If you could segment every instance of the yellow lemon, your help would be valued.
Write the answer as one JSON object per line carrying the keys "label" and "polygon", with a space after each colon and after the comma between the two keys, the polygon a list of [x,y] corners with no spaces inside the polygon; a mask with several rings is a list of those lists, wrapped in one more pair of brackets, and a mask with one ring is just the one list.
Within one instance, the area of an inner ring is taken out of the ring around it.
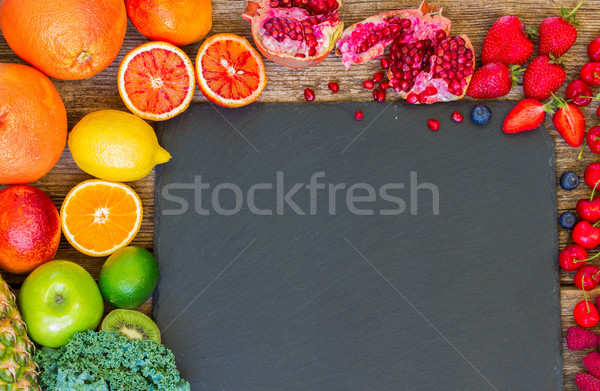
{"label": "yellow lemon", "polygon": [[115,110],[100,110],[87,115],[77,123],[69,135],[68,146],[77,165],[85,172],[100,179],[122,182],[134,181],[142,178],[149,174],[155,165],[170,161],[171,155],[158,144],[157,138],[151,126],[143,120],[132,114]]}

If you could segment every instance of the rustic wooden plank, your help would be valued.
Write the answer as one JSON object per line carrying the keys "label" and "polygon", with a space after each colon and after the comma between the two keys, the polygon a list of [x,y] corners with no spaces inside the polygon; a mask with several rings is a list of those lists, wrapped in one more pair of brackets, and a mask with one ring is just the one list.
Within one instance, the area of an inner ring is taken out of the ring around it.
{"label": "rustic wooden plank", "polygon": [[[378,70],[377,62],[354,66],[346,73],[339,58],[332,54],[319,66],[302,70],[291,70],[280,67],[265,59],[265,65],[269,82],[259,101],[301,101],[304,88],[310,86],[317,91],[317,102],[346,100],[367,101],[372,99],[371,93],[361,88],[361,82]],[[511,14],[519,16],[524,23],[535,26],[545,17],[559,15],[559,6],[573,7],[579,0],[558,1],[552,0],[533,1],[511,0],[488,2],[480,0],[441,0],[434,3],[444,6],[444,14],[453,20],[452,32],[468,34],[478,55],[487,29],[500,16]],[[123,47],[116,61],[103,72],[87,80],[75,81],[53,80],[67,107],[70,128],[87,113],[101,109],[125,109],[117,91],[116,78],[119,63],[125,54],[145,40],[130,24]],[[574,47],[563,57],[569,80],[576,78],[580,66],[586,62],[586,44],[600,33],[600,20],[595,16],[600,0],[587,0],[578,13],[581,20],[579,37]],[[48,175],[34,185],[47,192],[58,207],[70,188],[89,177],[78,169],[66,151],[57,165]],[[213,5],[214,26],[211,33],[232,32],[249,38],[249,23],[240,17],[245,7],[245,0],[214,0]],[[345,0],[340,15],[347,25],[357,22],[369,15],[400,8],[416,8],[420,0],[385,0],[381,1],[363,0]],[[145,215],[142,228],[133,243],[149,249],[153,248],[153,237],[154,175],[132,184],[142,199]],[[546,126],[557,141],[556,150],[557,176],[568,169],[582,174],[586,164],[599,160],[587,150],[580,162],[576,160],[578,151],[566,145],[552,128],[551,120],[547,117]],[[571,313],[573,306],[580,298],[580,292],[572,287],[572,273],[561,272],[563,323],[563,331],[573,323]],[[56,258],[68,259],[80,263],[96,277],[104,259],[92,258],[79,253],[63,240]],[[564,347],[565,391],[577,390],[572,380],[574,374],[582,370],[581,352],[570,352]],[[567,192],[557,189],[558,211],[573,210],[577,199],[589,196],[590,190],[583,183],[575,191]],[[0,62],[23,62],[14,55],[0,35]],[[583,110],[588,121],[588,127],[599,123],[595,111],[599,104],[595,102]],[[331,94],[327,88],[328,81],[338,81],[341,87],[339,94]],[[517,100],[522,98],[522,88],[518,85],[505,99]],[[17,289],[24,277],[5,274],[6,279]],[[570,242],[570,234],[563,230],[559,230],[561,249]],[[183,48],[194,59],[200,43]],[[196,89],[195,102],[206,102],[205,98]],[[152,310],[149,302],[138,309],[149,314]],[[397,100],[392,93],[388,93],[388,100]],[[564,85],[560,92],[564,96]]]}

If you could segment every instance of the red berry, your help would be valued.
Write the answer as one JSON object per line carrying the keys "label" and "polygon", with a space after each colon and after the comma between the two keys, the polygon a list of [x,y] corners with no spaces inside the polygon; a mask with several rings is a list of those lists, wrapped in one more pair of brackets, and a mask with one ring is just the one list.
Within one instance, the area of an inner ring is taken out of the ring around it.
{"label": "red berry", "polygon": [[315,93],[312,89],[308,88],[306,88],[304,92],[304,97],[306,101],[311,102],[315,100]]}
{"label": "red berry", "polygon": [[363,87],[370,90],[374,88],[374,82],[371,80],[367,80],[363,82]]}
{"label": "red berry", "polygon": [[429,121],[428,119],[427,125],[432,131],[436,131],[439,130],[440,126],[440,122],[438,120],[434,119],[430,119]]}
{"label": "red berry", "polygon": [[[587,166],[584,172],[584,180],[590,189],[593,189],[600,180],[600,162],[595,162],[597,163],[592,163]],[[600,184],[598,187],[600,188]]]}
{"label": "red berry", "polygon": [[590,104],[592,100],[592,95],[593,93],[589,85],[582,80],[576,79],[569,84],[566,89],[566,95],[567,99],[572,101],[573,104],[577,106],[582,107],[586,106]]}
{"label": "red berry", "polygon": [[521,132],[531,130],[536,128],[542,124],[545,118],[545,106],[537,100],[533,99],[525,99],[517,103],[504,120],[503,131],[508,134],[520,133]]}
{"label": "red berry", "polygon": [[574,318],[577,324],[583,327],[590,328],[596,326],[600,320],[600,316],[596,307],[590,302],[586,300],[578,302],[573,311]]}
{"label": "red berry", "polygon": [[572,238],[575,243],[588,250],[593,249],[600,245],[600,228],[595,227],[591,224],[584,220],[577,223],[573,230],[572,234]]}
{"label": "red berry", "polygon": [[454,111],[451,116],[452,120],[453,120],[458,123],[461,123],[464,119],[463,115],[460,113],[456,111]]}
{"label": "red berry", "polygon": [[375,73],[372,80],[374,83],[378,83],[382,81],[384,76],[384,73],[382,72],[378,72],[376,73]]}
{"label": "red berry", "polygon": [[357,110],[354,115],[355,120],[358,121],[362,121],[364,117],[364,115],[362,111],[361,110]]}
{"label": "red berry", "polygon": [[582,67],[580,71],[580,79],[587,83],[588,85],[592,86],[596,86],[600,85],[600,62],[589,62]]}
{"label": "red berry", "polygon": [[592,152],[596,154],[600,154],[600,126],[595,126],[591,128],[590,128],[586,135],[586,141],[589,148]]}
{"label": "red berry", "polygon": [[599,336],[595,332],[576,326],[572,326],[568,328],[566,335],[567,347],[571,350],[580,350],[598,346],[599,340]]}
{"label": "red berry", "polygon": [[328,82],[328,87],[331,91],[333,93],[338,93],[339,89],[339,84],[335,82],[330,82],[329,84]]}
{"label": "red berry", "polygon": [[577,271],[574,277],[574,283],[578,288],[582,290],[589,291],[593,290],[597,287],[600,282],[600,268],[592,265],[585,265]]}
{"label": "red berry", "polygon": [[561,101],[559,105],[559,109],[554,113],[552,119],[554,126],[558,132],[569,145],[573,147],[579,147],[583,142],[585,138],[585,118],[579,108],[573,104],[568,104]]}
{"label": "red berry", "polygon": [[559,253],[558,262],[561,268],[567,272],[571,272],[576,271],[580,269],[585,265],[588,258],[588,254],[586,250],[582,247],[578,245],[570,245],[565,248]]}
{"label": "red berry", "polygon": [[587,51],[589,57],[591,61],[596,62],[600,62],[600,37],[597,37],[592,41],[588,44]]}

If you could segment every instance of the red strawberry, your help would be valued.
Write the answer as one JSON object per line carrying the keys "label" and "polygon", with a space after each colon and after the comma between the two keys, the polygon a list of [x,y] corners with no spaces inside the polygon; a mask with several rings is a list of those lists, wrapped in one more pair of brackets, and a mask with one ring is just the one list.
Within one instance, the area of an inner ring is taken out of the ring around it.
{"label": "red strawberry", "polygon": [[600,391],[600,381],[591,375],[587,373],[578,373],[575,377],[575,382],[577,386],[582,391]]}
{"label": "red strawberry", "polygon": [[579,7],[583,4],[583,0],[569,13],[564,6],[561,10],[561,17],[549,17],[543,20],[539,29],[539,55],[553,55],[558,58],[568,51],[572,46],[576,40],[577,36],[577,31],[574,26],[578,23],[575,13]]}
{"label": "red strawberry", "polygon": [[568,104],[560,99],[556,98],[555,101],[559,109],[553,114],[553,124],[558,132],[568,144],[574,147],[579,147],[585,139],[585,118],[577,106],[572,104]]}
{"label": "red strawberry", "polygon": [[478,99],[492,99],[502,97],[508,94],[513,86],[517,83],[518,76],[523,70],[517,65],[511,65],[510,68],[500,62],[491,62],[476,70],[472,77],[470,84],[467,91],[468,96]]}
{"label": "red strawberry", "polygon": [[524,65],[534,52],[534,44],[526,35],[523,23],[516,16],[505,16],[498,19],[491,27],[487,34],[483,44],[482,53],[482,63],[485,64],[492,62],[501,62],[507,65],[513,64]]}
{"label": "red strawberry", "polygon": [[566,77],[566,73],[563,67],[559,65],[558,60],[552,58],[548,56],[540,56],[533,59],[525,71],[523,78],[523,87],[526,98],[536,99],[542,101],[547,99],[559,88],[564,84]]}
{"label": "red strawberry", "polygon": [[508,134],[519,133],[521,132],[535,129],[541,125],[544,121],[546,112],[554,113],[551,109],[551,104],[544,105],[537,100],[533,99],[526,99],[519,102],[509,113],[505,119],[503,127],[504,132]]}

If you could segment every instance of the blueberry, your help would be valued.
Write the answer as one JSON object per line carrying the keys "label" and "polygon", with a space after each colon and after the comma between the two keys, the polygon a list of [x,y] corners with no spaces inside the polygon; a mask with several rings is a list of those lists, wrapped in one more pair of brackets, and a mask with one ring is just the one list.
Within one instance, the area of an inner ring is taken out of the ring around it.
{"label": "blueberry", "polygon": [[569,190],[569,191],[574,189],[578,186],[579,182],[579,178],[577,174],[576,173],[571,171],[567,171],[562,174],[559,181],[561,188],[565,190]]}
{"label": "blueberry", "polygon": [[565,229],[569,230],[573,229],[576,224],[576,219],[577,221],[576,215],[572,212],[568,211],[561,214],[558,221],[560,226]]}
{"label": "blueberry", "polygon": [[478,125],[486,125],[489,121],[491,117],[491,110],[487,105],[483,104],[478,104],[474,106],[471,112],[471,117],[474,123]]}

